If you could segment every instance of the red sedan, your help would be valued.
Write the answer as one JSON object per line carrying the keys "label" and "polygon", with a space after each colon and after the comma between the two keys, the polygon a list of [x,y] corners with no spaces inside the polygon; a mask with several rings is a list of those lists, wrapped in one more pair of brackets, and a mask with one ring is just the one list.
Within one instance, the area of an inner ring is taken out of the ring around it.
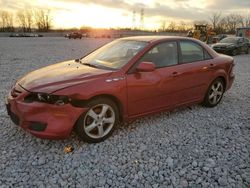
{"label": "red sedan", "polygon": [[235,77],[233,71],[234,61],[231,57],[217,54],[214,50],[198,40],[181,37],[150,36],[146,37],[133,37],[118,39],[102,47],[80,59],[59,63],[31,72],[16,82],[8,96],[6,102],[7,109],[11,118],[15,123],[34,135],[43,138],[66,138],[74,128],[81,138],[87,142],[100,142],[110,136],[119,122],[165,110],[170,110],[180,106],[200,103],[207,107],[214,107],[220,102],[224,94],[231,86]]}

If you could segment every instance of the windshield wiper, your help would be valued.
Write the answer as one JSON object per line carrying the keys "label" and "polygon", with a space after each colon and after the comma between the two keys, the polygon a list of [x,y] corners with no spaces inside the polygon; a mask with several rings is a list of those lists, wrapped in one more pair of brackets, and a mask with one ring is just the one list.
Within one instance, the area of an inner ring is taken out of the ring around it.
{"label": "windshield wiper", "polygon": [[80,64],[95,68],[101,69],[116,70],[118,69],[113,68],[100,65],[98,65],[91,63],[86,63],[85,61],[85,63],[81,61],[83,59],[75,59],[75,62],[80,63]]}
{"label": "windshield wiper", "polygon": [[100,67],[96,65],[91,63],[85,63],[80,60],[82,59],[77,59],[74,61],[83,65],[84,65],[91,67],[98,68]]}
{"label": "windshield wiper", "polygon": [[82,61],[80,60],[82,59],[75,59],[75,63],[76,61],[77,63]]}
{"label": "windshield wiper", "polygon": [[89,63],[80,63],[83,65],[89,66],[90,67],[99,68],[101,68],[93,64]]}

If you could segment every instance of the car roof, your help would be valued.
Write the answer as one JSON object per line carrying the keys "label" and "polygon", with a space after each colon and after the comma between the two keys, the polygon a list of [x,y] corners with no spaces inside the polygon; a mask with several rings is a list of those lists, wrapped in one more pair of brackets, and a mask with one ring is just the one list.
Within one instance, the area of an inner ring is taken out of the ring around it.
{"label": "car roof", "polygon": [[[160,40],[169,39],[170,41],[170,39],[174,40],[179,39],[187,39],[187,37],[175,36],[134,36],[132,37],[127,37],[119,39],[121,40],[130,40],[141,41],[150,42],[154,42]],[[189,37],[188,39],[190,39]]]}

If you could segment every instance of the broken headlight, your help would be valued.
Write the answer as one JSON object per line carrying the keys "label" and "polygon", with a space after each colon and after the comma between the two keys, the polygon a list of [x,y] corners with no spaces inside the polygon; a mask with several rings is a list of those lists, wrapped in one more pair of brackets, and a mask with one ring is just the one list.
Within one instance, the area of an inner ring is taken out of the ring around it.
{"label": "broken headlight", "polygon": [[28,103],[35,102],[41,102],[51,104],[60,105],[58,106],[64,105],[68,103],[69,103],[69,97],[65,96],[55,95],[43,93],[32,93],[30,94],[24,98],[24,101]]}

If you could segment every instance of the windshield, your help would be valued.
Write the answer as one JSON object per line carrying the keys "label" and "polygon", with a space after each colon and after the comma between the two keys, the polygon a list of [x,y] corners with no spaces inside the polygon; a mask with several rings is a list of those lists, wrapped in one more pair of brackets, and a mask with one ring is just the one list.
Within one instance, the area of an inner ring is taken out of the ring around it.
{"label": "windshield", "polygon": [[219,42],[222,43],[236,43],[237,41],[237,39],[236,38],[232,38],[228,37],[223,39]]}
{"label": "windshield", "polygon": [[81,61],[84,65],[84,63],[92,65],[96,67],[104,67],[114,69],[119,69],[121,68],[125,65],[139,52],[147,45],[147,42],[142,41],[128,40],[116,40],[102,47],[88,55],[81,59]]}

